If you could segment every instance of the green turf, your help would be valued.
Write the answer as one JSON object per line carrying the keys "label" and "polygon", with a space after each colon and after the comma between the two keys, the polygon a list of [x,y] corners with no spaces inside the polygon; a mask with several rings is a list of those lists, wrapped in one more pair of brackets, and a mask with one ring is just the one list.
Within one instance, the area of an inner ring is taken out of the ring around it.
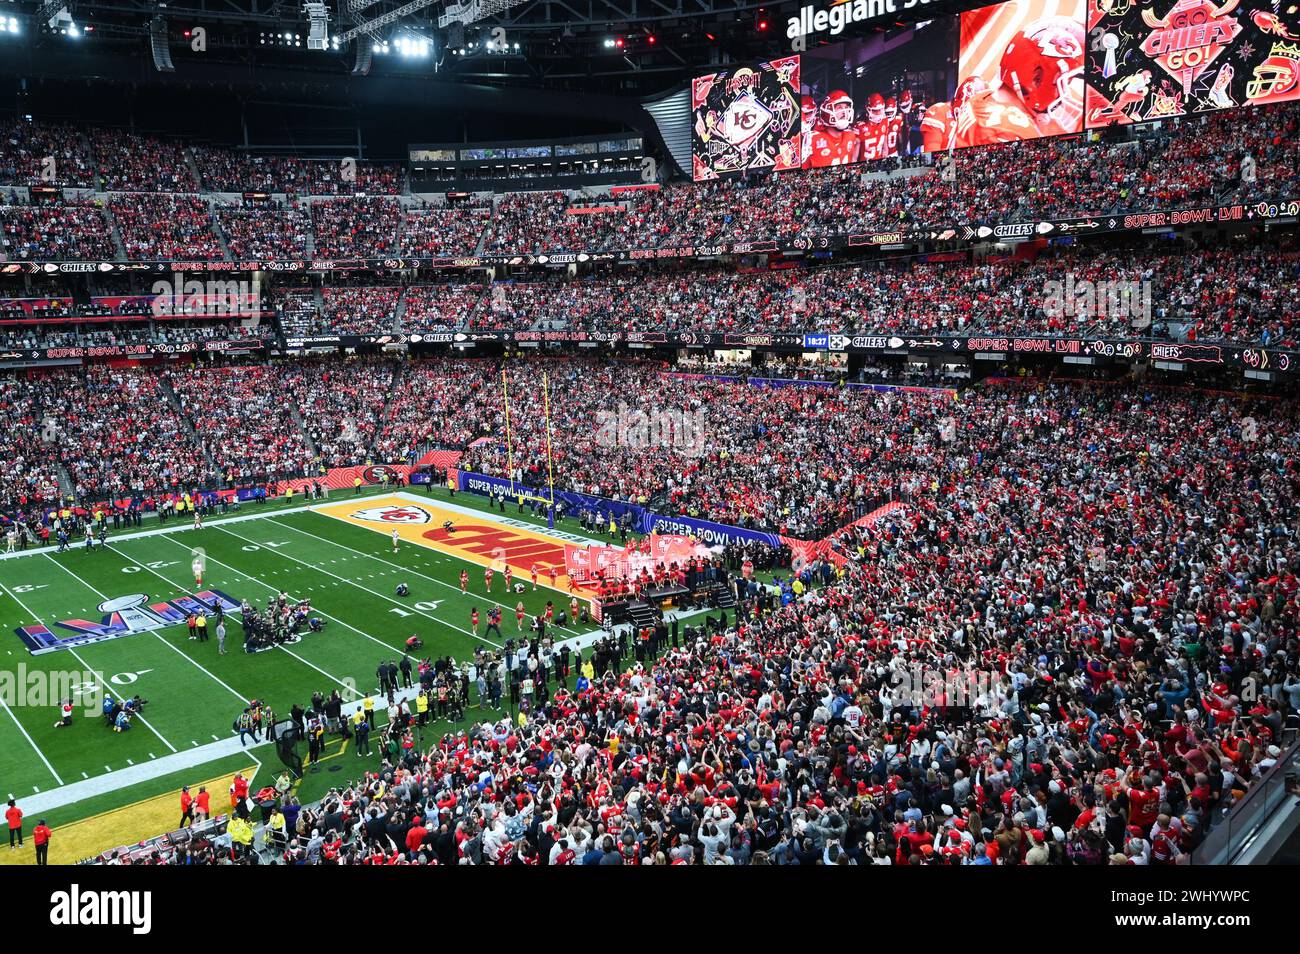
{"label": "green turf", "polygon": [[[199,784],[207,780],[245,769],[257,761],[247,755],[235,755],[210,761],[197,767],[154,777],[131,787],[105,793],[45,812],[41,816],[52,829],[99,814],[128,806],[140,801],[169,793],[179,793],[182,786]],[[276,773],[278,763],[266,762],[266,778],[260,772],[253,781],[260,786]],[[225,792],[220,792],[213,799],[213,811],[219,815],[229,803]],[[26,818],[28,838],[36,818]],[[266,752],[259,752],[257,758],[264,758]]]}
{"label": "green turf", "polygon": [[[462,661],[487,642],[470,634],[470,610],[477,606],[485,624],[489,604],[477,567],[412,544],[393,554],[384,535],[322,515],[269,504],[243,507],[261,518],[230,524],[213,517],[198,531],[179,519],[174,532],[138,539],[109,538],[107,549],[54,554],[52,550],[0,563],[0,669],[45,672],[92,670],[123,696],[138,692],[151,701],[144,717],[129,733],[115,733],[79,712],[72,728],[55,729],[56,706],[13,705],[0,712],[0,793],[28,795],[232,736],[231,725],[247,699],[260,699],[283,716],[294,702],[307,703],[313,691],[341,690],[347,700],[376,692],[375,668],[382,659],[399,659],[407,636],[417,632],[426,642],[421,655],[452,655]],[[189,640],[183,625],[36,656],[30,655],[13,631],[17,626],[75,618],[98,620],[100,601],[134,593],[147,593],[152,601],[173,598],[192,591],[191,550],[200,546],[208,557],[204,585],[260,606],[281,589],[296,599],[309,598],[328,627],[286,648],[250,655],[238,651],[243,637],[237,616],[228,616],[227,656],[218,656],[215,638],[202,644]],[[548,599],[566,609],[568,596],[542,587],[521,596],[530,615],[540,612]],[[506,596],[499,579],[493,595],[505,604],[503,630],[507,637],[516,632],[513,610],[517,594]],[[481,498],[458,493],[455,504],[489,511]],[[532,519],[508,505],[506,515],[545,527],[545,519]],[[460,593],[459,574],[469,565],[471,594]],[[407,582],[412,593],[404,599],[393,595],[398,582]],[[430,497],[447,501],[448,492],[437,488]],[[578,532],[577,520],[567,520],[561,528]],[[263,760],[271,749],[257,750]]]}

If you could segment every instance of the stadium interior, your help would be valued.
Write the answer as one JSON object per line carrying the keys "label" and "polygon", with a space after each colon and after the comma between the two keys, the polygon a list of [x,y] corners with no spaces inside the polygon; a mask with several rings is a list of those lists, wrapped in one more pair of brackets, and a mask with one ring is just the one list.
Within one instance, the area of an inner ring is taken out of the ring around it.
{"label": "stadium interior", "polygon": [[[1287,0],[1046,0],[813,3],[510,0],[338,2],[0,0],[0,641],[0,787],[23,849],[0,850],[0,865],[485,865],[1226,866],[1300,861],[1300,243],[1300,10]],[[40,700],[10,692],[31,676],[50,685]]]}

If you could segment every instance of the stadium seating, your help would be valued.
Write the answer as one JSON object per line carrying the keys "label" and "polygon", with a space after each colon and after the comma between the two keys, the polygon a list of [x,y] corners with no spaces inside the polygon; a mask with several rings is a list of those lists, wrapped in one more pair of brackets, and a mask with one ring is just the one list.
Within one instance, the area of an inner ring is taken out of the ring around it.
{"label": "stadium seating", "polygon": [[[954,401],[933,392],[800,387],[760,390],[743,383],[669,377],[658,364],[564,359],[509,362],[520,477],[536,475],[538,377],[544,368],[556,383],[558,466],[566,487],[669,500],[684,513],[813,535],[830,530],[837,561],[776,570],[781,597],[746,591],[728,622],[687,628],[658,662],[636,665],[605,642],[582,653],[595,672],[575,687],[576,662],[560,692],[552,659],[542,707],[520,721],[476,710],[466,732],[428,741],[384,768],[417,782],[415,805],[373,775],[342,786],[265,857],[286,863],[625,864],[1171,864],[1186,856],[1272,762],[1300,680],[1291,661],[1270,669],[1267,693],[1246,698],[1241,681],[1295,637],[1297,588],[1291,565],[1298,419],[1292,402],[1253,401],[1126,384],[981,383]],[[259,394],[290,393],[328,458],[359,454],[375,432],[377,452],[405,455],[430,442],[460,446],[502,429],[494,362],[423,362],[404,369],[380,360],[311,362],[170,376],[205,439],[244,462],[253,453],[235,429],[295,461],[302,443],[281,440],[294,424]],[[575,436],[620,397],[640,407],[685,404],[706,414],[708,439],[699,457],[632,444],[585,444]],[[146,393],[134,373],[104,372],[87,385],[110,396],[99,415]],[[16,383],[4,405],[17,422],[58,389],[41,380]],[[401,834],[391,845],[353,824],[364,795]],[[852,505],[884,492],[903,506],[851,526]],[[942,670],[948,679],[923,702],[907,673]],[[465,466],[494,468],[498,441],[471,447]],[[430,813],[429,838],[407,847],[412,810]],[[377,398],[395,371],[394,398],[376,431]],[[616,725],[626,761],[610,758],[606,728]],[[730,546],[720,558],[734,568],[757,551]],[[465,837],[434,839],[443,822]]]}
{"label": "stadium seating", "polygon": [[298,410],[284,400],[282,389],[288,368],[252,365],[214,368],[189,368],[166,372],[165,378],[177,395],[181,409],[192,423],[204,453],[212,460],[227,486],[246,485],[317,473],[318,462],[294,413]]}
{"label": "stadium seating", "polygon": [[317,255],[334,258],[373,258],[394,253],[398,247],[398,233],[401,222],[401,208],[395,199],[380,197],[356,197],[321,200],[314,203],[311,208]]}
{"label": "stadium seating", "polygon": [[429,206],[408,209],[404,212],[401,225],[400,250],[402,256],[437,257],[467,256],[476,254],[480,240],[490,220],[491,206],[462,205],[451,207]]}
{"label": "stadium seating", "polygon": [[310,249],[311,223],[309,214],[294,207],[235,207],[217,206],[215,210],[216,218],[232,256],[237,260],[254,261],[285,259],[293,260],[307,257]]}
{"label": "stadium seating", "polygon": [[67,124],[35,123],[25,120],[0,120],[0,185],[93,188],[95,184],[95,164],[78,129]]}
{"label": "stadium seating", "polygon": [[202,260],[219,260],[225,257],[215,230],[207,201],[197,196],[160,194],[111,197],[109,208],[119,228],[128,259],[133,261]]}
{"label": "stadium seating", "polygon": [[0,256],[10,260],[112,260],[117,258],[107,220],[101,207],[96,203],[61,202],[54,204],[28,205],[0,205]]}

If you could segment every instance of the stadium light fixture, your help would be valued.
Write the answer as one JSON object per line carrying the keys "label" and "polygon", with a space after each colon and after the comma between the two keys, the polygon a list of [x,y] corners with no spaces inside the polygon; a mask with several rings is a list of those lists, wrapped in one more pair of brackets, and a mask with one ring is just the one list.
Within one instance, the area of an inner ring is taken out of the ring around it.
{"label": "stadium light fixture", "polygon": [[[428,39],[415,34],[401,35],[392,44],[403,58],[420,59],[427,58],[430,54],[430,43]],[[385,43],[385,53],[389,44]]]}

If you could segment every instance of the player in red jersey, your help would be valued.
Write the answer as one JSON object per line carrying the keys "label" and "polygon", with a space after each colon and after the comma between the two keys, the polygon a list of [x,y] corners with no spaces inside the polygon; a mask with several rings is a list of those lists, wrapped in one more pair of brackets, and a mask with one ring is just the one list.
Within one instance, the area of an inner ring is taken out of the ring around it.
{"label": "player in red jersey", "polygon": [[904,119],[899,109],[898,102],[893,96],[886,100],[886,120],[889,125],[889,155],[898,155],[900,151],[900,144],[903,140],[904,130]]}
{"label": "player in red jersey", "polygon": [[801,99],[801,118],[802,122],[801,145],[801,164],[807,167],[811,155],[812,137],[817,121],[818,110],[814,98],[805,94]]}
{"label": "player in red jersey", "polygon": [[956,145],[981,145],[1076,132],[1082,128],[1084,87],[1083,77],[1085,32],[1082,24],[1068,17],[1048,16],[1034,22],[1018,33],[1006,47],[1000,63],[998,87],[971,94],[962,112],[953,111],[957,126]]}
{"label": "player in red jersey", "polygon": [[819,118],[811,137],[809,166],[814,167],[825,167],[855,163],[861,159],[861,142],[860,133],[853,123],[854,105],[850,96],[844,90],[834,90],[821,103],[818,114]]}
{"label": "player in red jersey", "polygon": [[886,104],[884,99],[879,93],[873,93],[868,100],[866,121],[858,124],[859,135],[862,146],[861,158],[866,161],[879,160],[893,154],[890,147],[892,124],[886,114]]}
{"label": "player in red jersey", "polygon": [[920,123],[921,128],[922,148],[926,153],[943,151],[949,148],[953,130],[951,106],[946,101],[934,104],[925,110]]}

